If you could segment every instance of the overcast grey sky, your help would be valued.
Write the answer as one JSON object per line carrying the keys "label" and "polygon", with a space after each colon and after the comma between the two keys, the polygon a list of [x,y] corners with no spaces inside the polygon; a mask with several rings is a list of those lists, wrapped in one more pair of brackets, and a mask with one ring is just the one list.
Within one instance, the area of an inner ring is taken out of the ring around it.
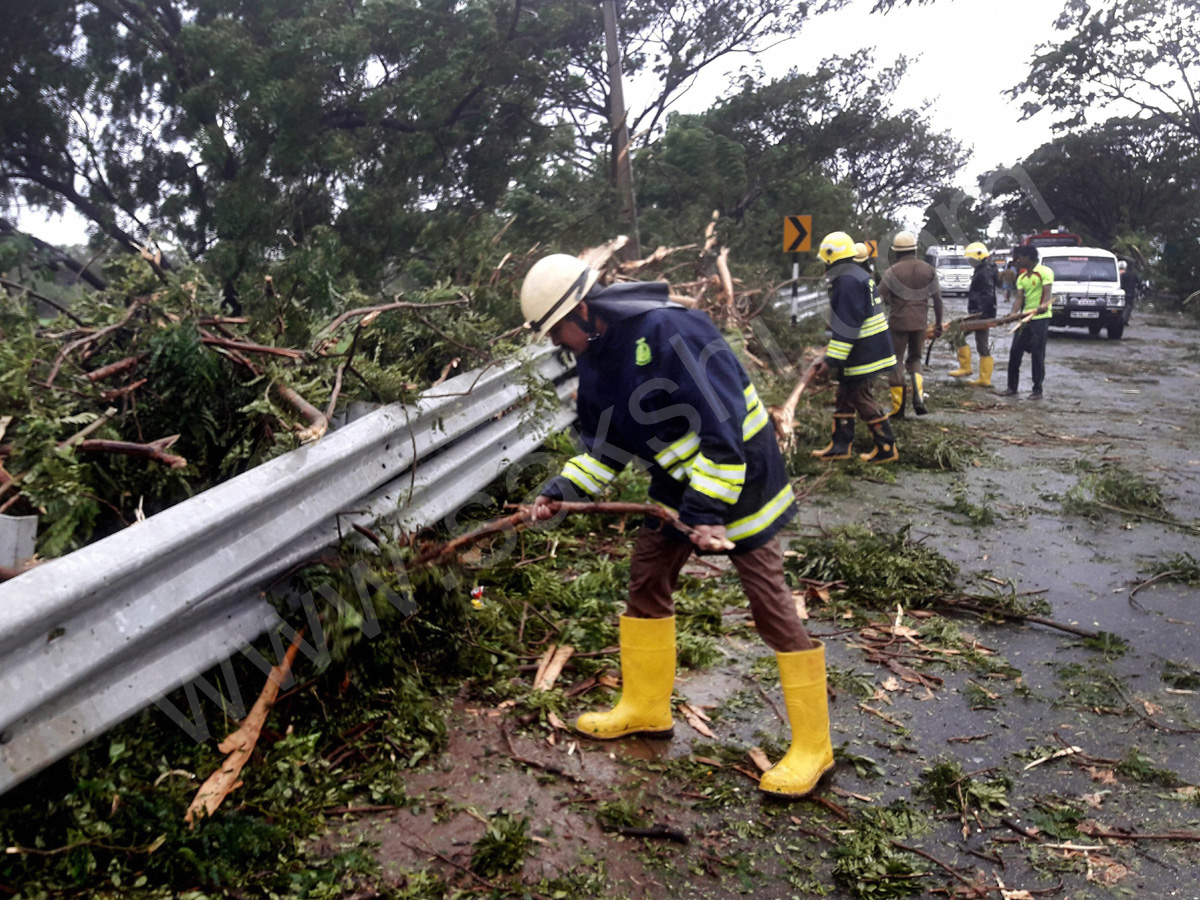
{"label": "overcast grey sky", "polygon": [[1053,26],[1064,5],[1058,0],[939,0],[931,6],[904,7],[884,15],[869,13],[875,0],[855,0],[841,11],[816,18],[806,25],[800,36],[756,55],[734,57],[722,71],[707,71],[674,108],[693,113],[705,109],[726,89],[728,73],[756,60],[771,77],[782,77],[792,68],[809,71],[823,58],[848,55],[864,47],[874,48],[877,64],[887,65],[903,54],[913,61],[894,101],[900,108],[917,107],[926,99],[933,103],[928,116],[937,128],[950,132],[973,154],[958,178],[959,187],[976,194],[978,175],[1001,164],[1015,164],[1052,137],[1050,114],[1044,113],[1022,123],[1020,105],[1002,94],[1026,78],[1035,45],[1059,38]]}
{"label": "overcast grey sky", "polygon": [[[929,114],[934,126],[950,132],[974,154],[959,176],[959,186],[970,192],[977,190],[976,176],[1000,164],[1014,164],[1052,137],[1050,116],[1045,113],[1021,123],[1019,105],[1001,94],[1025,78],[1035,44],[1059,37],[1052,27],[1064,4],[1059,0],[939,0],[931,6],[905,7],[884,15],[869,13],[875,0],[854,0],[844,10],[811,20],[798,38],[774,46],[752,58],[745,54],[729,58],[728,65],[705,72],[674,108],[686,112],[703,111],[726,90],[729,73],[757,60],[770,76],[780,77],[793,67],[809,71],[824,57],[850,54],[865,46],[875,50],[877,64],[886,65],[902,54],[914,60],[895,100],[900,107],[917,106],[926,99],[934,102]],[[73,213],[47,220],[37,213],[21,216],[21,227],[53,243],[76,243],[85,240],[84,219]],[[637,107],[638,85],[627,87],[629,106]]]}

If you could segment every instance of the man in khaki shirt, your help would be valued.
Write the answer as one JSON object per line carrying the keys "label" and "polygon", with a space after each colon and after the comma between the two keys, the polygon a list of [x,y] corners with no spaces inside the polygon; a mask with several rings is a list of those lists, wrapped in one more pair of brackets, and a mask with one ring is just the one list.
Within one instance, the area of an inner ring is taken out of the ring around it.
{"label": "man in khaki shirt", "polygon": [[880,296],[889,309],[888,323],[897,364],[888,376],[892,401],[891,418],[903,418],[906,392],[905,371],[909,374],[914,412],[919,416],[928,413],[924,403],[921,356],[924,349],[928,319],[929,299],[933,300],[935,316],[934,340],[941,335],[943,324],[943,305],[936,272],[932,266],[916,257],[917,240],[913,232],[901,231],[895,236],[891,248],[897,258],[895,263],[883,273]]}

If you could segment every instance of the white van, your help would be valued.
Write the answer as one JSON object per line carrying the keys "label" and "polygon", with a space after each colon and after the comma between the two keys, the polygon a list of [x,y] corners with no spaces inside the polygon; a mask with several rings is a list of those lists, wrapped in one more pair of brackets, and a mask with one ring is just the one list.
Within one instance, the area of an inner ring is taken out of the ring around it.
{"label": "white van", "polygon": [[1125,295],[1120,284],[1117,257],[1112,253],[1101,248],[1073,247],[1039,247],[1040,263],[1054,271],[1055,279],[1052,286],[1053,305],[1051,327],[1086,327],[1093,336],[1105,328],[1109,339],[1121,339],[1132,310],[1126,306]]}
{"label": "white van", "polygon": [[943,296],[958,293],[967,295],[973,274],[973,268],[964,254],[964,248],[959,245],[936,245],[928,248],[925,258],[928,263],[935,268],[938,277],[940,289]]}

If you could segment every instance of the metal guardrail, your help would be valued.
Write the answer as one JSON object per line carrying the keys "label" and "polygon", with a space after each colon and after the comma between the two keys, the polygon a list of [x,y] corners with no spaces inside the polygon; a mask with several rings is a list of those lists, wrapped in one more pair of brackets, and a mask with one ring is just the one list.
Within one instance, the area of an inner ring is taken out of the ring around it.
{"label": "metal guardrail", "polygon": [[792,317],[798,321],[813,315],[819,314],[827,308],[828,296],[827,291],[816,289],[800,292],[793,304],[790,292],[781,292],[778,303],[779,306],[790,309]]}
{"label": "metal guardrail", "polygon": [[573,421],[573,374],[549,348],[537,348],[526,360],[558,390],[559,407],[528,416],[512,409],[528,392],[515,376],[519,361],[463,374],[424,394],[413,407],[396,404],[375,410],[309,445],[266,463],[133,526],[0,585],[0,793],[17,784],[213,666],[281,622],[262,592],[297,564],[334,543],[354,525],[389,518],[408,531],[431,524],[463,504],[510,465],[536,448],[548,434]]}

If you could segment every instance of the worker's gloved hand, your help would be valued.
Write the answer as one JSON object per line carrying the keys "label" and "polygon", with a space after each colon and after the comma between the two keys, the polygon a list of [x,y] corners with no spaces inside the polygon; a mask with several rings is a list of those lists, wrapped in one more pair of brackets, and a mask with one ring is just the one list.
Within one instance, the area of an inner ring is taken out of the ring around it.
{"label": "worker's gloved hand", "polygon": [[558,511],[560,501],[540,494],[535,500],[532,509],[532,517],[533,521],[541,521],[551,519]]}
{"label": "worker's gloved hand", "polygon": [[944,329],[942,323],[936,323],[934,326],[933,337],[935,340],[943,334]]}
{"label": "worker's gloved hand", "polygon": [[692,543],[699,549],[705,551],[734,550],[735,544],[727,538],[725,525],[702,525],[694,525],[694,531],[691,536]]}
{"label": "worker's gloved hand", "polygon": [[823,357],[812,365],[814,379],[815,378],[820,378],[826,375],[830,370],[830,366]]}

